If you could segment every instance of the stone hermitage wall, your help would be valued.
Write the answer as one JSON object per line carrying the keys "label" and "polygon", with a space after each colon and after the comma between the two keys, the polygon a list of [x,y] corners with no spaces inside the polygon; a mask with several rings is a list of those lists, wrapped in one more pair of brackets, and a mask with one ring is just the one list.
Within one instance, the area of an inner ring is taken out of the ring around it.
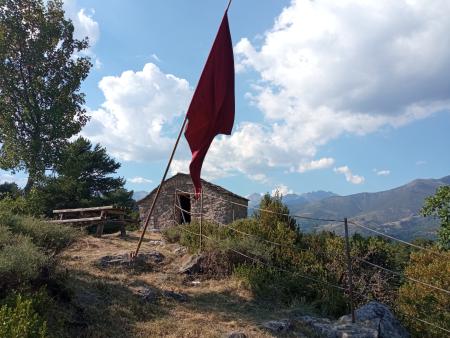
{"label": "stone hermitage wall", "polygon": [[[247,210],[248,200],[231,193],[224,189],[218,186],[202,180],[202,184],[204,193],[203,200],[203,207],[204,219],[212,219],[224,224],[228,224],[235,220],[247,217]],[[149,228],[159,229],[163,229],[174,224],[174,220],[180,220],[181,215],[179,210],[175,208],[176,193],[183,194],[179,191],[193,192],[193,185],[189,175],[183,174],[178,174],[173,177],[165,181],[149,224]],[[152,193],[147,196],[138,203],[139,207],[140,219],[142,225],[156,193],[156,188]],[[200,214],[200,199],[196,200],[191,194],[190,199],[192,216],[192,220],[198,218],[195,214]],[[229,202],[234,202],[246,206],[236,205]]]}

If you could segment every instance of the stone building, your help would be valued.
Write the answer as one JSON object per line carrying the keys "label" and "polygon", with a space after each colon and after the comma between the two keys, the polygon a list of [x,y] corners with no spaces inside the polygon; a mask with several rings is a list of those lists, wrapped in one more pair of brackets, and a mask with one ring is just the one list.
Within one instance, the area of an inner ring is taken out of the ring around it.
{"label": "stone building", "polygon": [[[189,174],[178,173],[166,180],[163,186],[152,216],[149,223],[149,228],[158,229],[162,229],[169,226],[174,225],[174,221],[179,224],[184,223],[190,223],[192,220],[197,219],[200,212],[200,199],[196,200],[192,194],[194,190],[192,181]],[[205,220],[215,220],[224,224],[228,224],[237,219],[246,218],[247,216],[248,199],[235,194],[219,186],[206,181],[202,180],[203,196],[203,216]],[[145,197],[137,202],[139,208],[140,220],[142,225],[153,201],[158,187],[157,187]],[[181,205],[181,209],[187,210],[182,212],[176,205]]]}

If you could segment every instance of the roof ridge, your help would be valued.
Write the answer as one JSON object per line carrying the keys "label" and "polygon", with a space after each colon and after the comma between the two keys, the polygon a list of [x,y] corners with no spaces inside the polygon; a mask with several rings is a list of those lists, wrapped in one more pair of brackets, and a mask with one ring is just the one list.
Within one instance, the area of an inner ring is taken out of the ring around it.
{"label": "roof ridge", "polygon": [[[248,201],[250,200],[245,197],[241,196],[230,191],[223,187],[210,182],[203,179],[201,179],[202,184],[204,184],[210,186],[219,190],[223,193]],[[190,176],[189,174],[181,172],[177,172],[177,173],[170,177],[165,180],[164,183],[168,182],[176,177],[183,176]],[[157,190],[159,186],[159,183],[157,186],[144,197],[137,201],[135,202],[138,204],[145,200]]]}

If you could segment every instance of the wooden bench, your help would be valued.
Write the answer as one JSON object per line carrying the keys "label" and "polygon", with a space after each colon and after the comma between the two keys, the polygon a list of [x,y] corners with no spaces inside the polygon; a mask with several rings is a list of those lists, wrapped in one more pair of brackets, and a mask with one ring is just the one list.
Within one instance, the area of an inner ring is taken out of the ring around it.
{"label": "wooden bench", "polygon": [[97,238],[102,236],[105,222],[112,223],[116,222],[120,224],[121,237],[126,235],[125,224],[134,221],[125,219],[126,209],[113,206],[103,206],[101,207],[82,208],[72,209],[63,209],[53,210],[53,213],[59,218],[49,221],[50,223],[75,224],[88,225],[95,224],[97,225],[96,234]]}

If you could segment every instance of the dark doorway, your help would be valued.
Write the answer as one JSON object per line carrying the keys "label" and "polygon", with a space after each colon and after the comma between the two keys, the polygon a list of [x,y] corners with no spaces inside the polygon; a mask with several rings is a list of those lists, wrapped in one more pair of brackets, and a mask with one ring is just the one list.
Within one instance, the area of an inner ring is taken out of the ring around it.
{"label": "dark doorway", "polygon": [[185,195],[179,194],[181,195],[178,195],[179,200],[181,209],[183,209],[184,210],[180,210],[180,222],[181,224],[190,223],[191,221],[191,213],[190,215],[191,209],[190,197],[189,195]]}

